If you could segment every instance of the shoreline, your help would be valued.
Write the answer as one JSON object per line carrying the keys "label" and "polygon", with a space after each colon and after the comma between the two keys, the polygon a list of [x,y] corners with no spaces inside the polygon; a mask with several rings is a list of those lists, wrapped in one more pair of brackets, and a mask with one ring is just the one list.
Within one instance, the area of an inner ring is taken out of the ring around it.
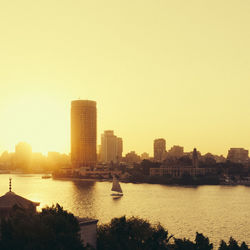
{"label": "shoreline", "polygon": [[[120,180],[120,183],[124,183],[139,184],[147,184],[156,185],[173,186],[191,186],[195,187],[202,186],[231,186],[229,187],[236,186],[242,186],[249,187],[248,185],[240,184],[225,184],[221,183],[217,184],[199,184],[195,185],[189,184],[185,185],[177,184],[170,184],[158,183],[140,182],[126,181]],[[52,177],[51,179],[55,180],[68,181],[74,181],[91,182],[112,182],[112,179],[104,179],[106,180],[100,179],[83,178],[79,178],[69,177],[70,178],[64,177]]]}

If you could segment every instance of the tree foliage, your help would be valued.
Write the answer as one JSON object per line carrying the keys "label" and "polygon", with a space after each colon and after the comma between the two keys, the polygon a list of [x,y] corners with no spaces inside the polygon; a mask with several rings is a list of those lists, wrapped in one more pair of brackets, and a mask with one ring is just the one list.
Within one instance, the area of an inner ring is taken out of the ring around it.
{"label": "tree foliage", "polygon": [[[97,242],[98,250],[144,250],[212,250],[214,245],[210,242],[208,237],[206,237],[202,234],[197,232],[196,235],[195,242],[185,238],[183,239],[175,238],[171,235],[169,235],[168,231],[159,224],[157,226],[153,226],[147,221],[139,218],[133,217],[127,219],[124,215],[123,217],[117,218],[112,219],[110,223],[99,226],[98,231]],[[248,250],[248,246],[244,242],[239,246],[237,242],[231,237],[228,246],[223,240],[218,250]]]}
{"label": "tree foliage", "polygon": [[106,250],[110,249],[123,250],[132,249],[136,250],[143,249],[147,250],[152,249],[160,249],[158,250],[166,249],[169,241],[172,236],[169,236],[168,233],[160,224],[156,226],[152,226],[148,221],[134,217],[128,219],[124,216],[120,218],[116,218],[112,219],[110,223],[103,225],[99,226],[98,231],[97,244],[99,250]]}
{"label": "tree foliage", "polygon": [[249,249],[245,242],[241,242],[243,243],[240,245],[238,245],[238,242],[231,237],[228,243],[228,244],[224,241],[222,240],[220,244],[219,250],[247,250]]}
{"label": "tree foliage", "polygon": [[84,249],[81,242],[79,232],[79,224],[74,215],[64,210],[58,203],[56,206],[48,207],[44,208],[41,213],[33,213],[30,211],[24,210],[16,206],[10,217],[1,221],[1,232],[0,249],[7,250],[17,249],[20,250],[40,250],[44,249],[49,250],[79,250]]}

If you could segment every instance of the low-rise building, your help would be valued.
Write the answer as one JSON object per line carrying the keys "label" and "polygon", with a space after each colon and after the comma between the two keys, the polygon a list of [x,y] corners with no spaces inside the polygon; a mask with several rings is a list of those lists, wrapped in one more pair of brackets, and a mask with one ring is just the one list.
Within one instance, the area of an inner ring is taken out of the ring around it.
{"label": "low-rise building", "polygon": [[23,209],[26,209],[34,213],[36,213],[36,207],[40,205],[40,203],[31,201],[18,195],[13,192],[12,191],[11,183],[11,179],[10,177],[9,184],[9,192],[8,192],[4,195],[0,197],[0,216],[1,218],[5,218],[9,216],[11,213],[13,207],[16,206],[17,206]]}
{"label": "low-rise building", "polygon": [[168,152],[168,154],[169,156],[179,158],[183,156],[184,154],[184,147],[178,146],[179,145],[174,145]]}
{"label": "low-rise building", "polygon": [[213,174],[217,171],[213,168],[195,168],[191,166],[174,166],[170,167],[166,167],[154,168],[150,168],[150,176],[169,176],[173,177],[178,178],[182,177],[183,175],[198,176],[202,176],[208,174]]}
{"label": "low-rise building", "polygon": [[79,223],[80,229],[80,236],[84,246],[85,246],[89,245],[95,249],[96,249],[97,231],[97,226],[98,220],[94,219],[86,218],[77,218]]}

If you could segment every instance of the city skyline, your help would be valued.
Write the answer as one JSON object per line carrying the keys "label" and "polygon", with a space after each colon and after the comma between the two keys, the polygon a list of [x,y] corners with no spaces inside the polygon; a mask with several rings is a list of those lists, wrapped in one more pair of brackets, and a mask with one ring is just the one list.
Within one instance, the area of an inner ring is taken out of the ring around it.
{"label": "city skyline", "polygon": [[155,138],[166,138],[167,149],[170,145],[182,145],[189,152],[196,146],[202,153],[209,152],[225,155],[230,147],[250,148],[249,131],[250,123],[248,94],[250,90],[249,78],[250,36],[249,30],[250,18],[249,14],[250,6],[249,1],[201,1],[195,0],[191,2],[155,1],[119,1],[109,0],[105,4],[85,1],[74,3],[69,1],[59,5],[56,0],[39,2],[24,0],[14,5],[7,1],[2,4],[0,19],[2,26],[2,41],[0,47],[1,81],[0,106],[1,123],[0,138],[0,152],[5,150],[14,151],[14,145],[20,141],[26,141],[31,144],[34,151],[45,153],[49,151],[70,152],[70,101],[77,98],[95,100],[98,104],[98,145],[102,131],[111,129],[124,138],[124,152],[131,151],[153,153],[152,142]]}
{"label": "city skyline", "polygon": [[[71,123],[70,128],[69,134],[71,134],[70,139],[70,141],[72,141],[72,135],[73,135],[71,127],[74,122],[72,124],[72,110],[74,111],[75,115],[74,114],[74,119],[79,120],[83,114],[78,112],[80,105],[84,110],[86,109],[89,104],[91,106],[93,103],[95,107],[95,121],[96,125],[94,126],[98,127],[98,117],[97,113],[98,110],[96,106],[98,105],[96,101],[92,100],[83,100],[79,98],[79,99],[75,100],[71,100],[70,123]],[[178,146],[176,145],[183,147],[183,150],[185,147],[181,144],[173,144],[171,145],[167,143],[168,139],[162,137],[158,137],[153,139],[151,147],[151,150],[147,151],[141,151],[141,152],[134,150],[133,146],[131,147],[127,147],[127,151],[123,151],[123,155],[126,155],[126,153],[135,152],[139,155],[146,153],[148,153],[150,157],[154,157],[155,153],[155,142],[159,140],[160,141],[164,140],[164,144],[163,148],[165,148],[167,152],[172,149],[173,146]],[[70,155],[72,151],[72,142],[70,142],[69,148],[70,146],[70,148],[68,152],[67,151],[63,151],[49,150],[45,152],[41,151],[34,151],[32,145],[28,142],[24,140],[18,142],[14,144],[14,150],[2,149],[0,152],[1,155],[4,151],[14,152],[15,148],[18,143],[23,142],[30,144],[31,147],[34,153],[35,152],[41,153],[44,155],[48,154],[50,152],[57,152]],[[100,136],[98,133],[94,141],[96,141],[96,155],[99,151],[98,147],[101,146],[102,138],[103,134],[101,133],[105,133],[105,131],[110,131],[114,132],[114,130],[109,129],[105,129],[104,131],[100,132]],[[236,147],[229,147],[227,148],[225,153],[224,154],[216,153],[212,151],[208,151],[202,152],[199,150],[203,156],[207,153],[210,153],[214,155],[222,155],[227,158],[228,153],[231,148],[240,148],[244,149],[244,147],[240,146]],[[195,146],[189,150],[185,150],[185,152],[192,152],[193,148],[197,148]],[[80,136],[78,139],[74,136],[73,140],[79,140],[80,140]],[[88,121],[85,121],[86,125],[88,122],[93,123],[91,121],[87,122]],[[94,130],[96,131],[96,127]],[[1,146],[0,144],[0,148],[1,150]],[[164,152],[162,152],[163,154],[164,156]],[[83,107],[86,106],[85,108]]]}

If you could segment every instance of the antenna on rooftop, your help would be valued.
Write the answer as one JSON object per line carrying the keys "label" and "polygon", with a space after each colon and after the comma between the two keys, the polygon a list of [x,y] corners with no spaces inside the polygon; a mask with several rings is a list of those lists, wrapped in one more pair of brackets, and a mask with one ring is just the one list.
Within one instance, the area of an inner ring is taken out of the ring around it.
{"label": "antenna on rooftop", "polygon": [[9,181],[9,192],[11,192],[12,186],[12,182],[11,184],[12,178],[10,176]]}

